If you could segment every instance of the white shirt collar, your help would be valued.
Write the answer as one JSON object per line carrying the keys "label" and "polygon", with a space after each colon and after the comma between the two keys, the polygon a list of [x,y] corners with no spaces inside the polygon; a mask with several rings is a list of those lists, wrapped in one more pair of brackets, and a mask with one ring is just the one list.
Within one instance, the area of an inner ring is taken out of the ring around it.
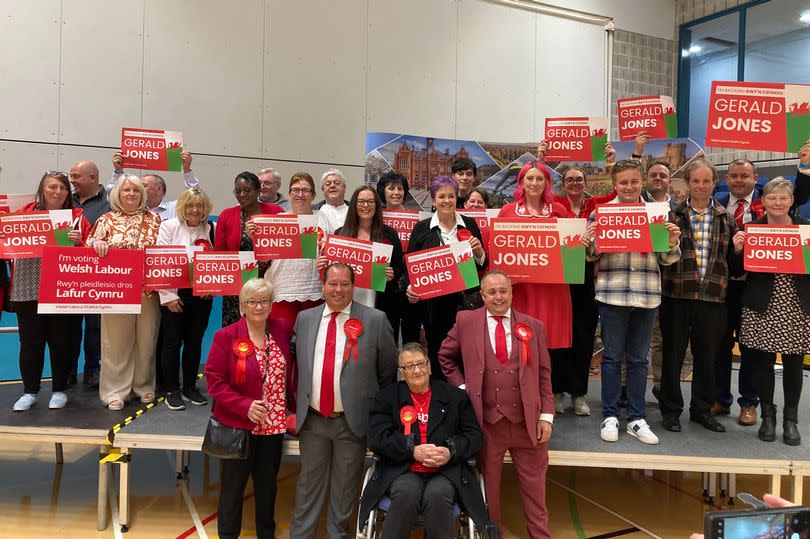
{"label": "white shirt collar", "polygon": [[[506,311],[507,312],[503,315],[507,320],[511,320],[511,308]],[[490,318],[494,318],[497,316],[492,314],[488,309],[487,312],[487,317]]]}
{"label": "white shirt collar", "polygon": [[[321,318],[328,318],[332,313],[337,311],[333,311],[325,302],[324,306],[324,310]],[[350,315],[351,307],[353,302],[350,302],[345,308],[338,312],[345,314]]]}
{"label": "white shirt collar", "polygon": [[[434,212],[431,218],[430,227],[431,229],[440,225],[439,217],[437,212]],[[457,212],[455,212],[456,222],[456,227],[466,227],[465,223],[461,215]]]}
{"label": "white shirt collar", "polygon": [[[747,196],[742,199],[746,201],[746,206],[750,206],[751,202],[752,203],[754,191],[752,190]],[[736,205],[739,199],[733,195],[734,194],[729,193],[729,205]]]}

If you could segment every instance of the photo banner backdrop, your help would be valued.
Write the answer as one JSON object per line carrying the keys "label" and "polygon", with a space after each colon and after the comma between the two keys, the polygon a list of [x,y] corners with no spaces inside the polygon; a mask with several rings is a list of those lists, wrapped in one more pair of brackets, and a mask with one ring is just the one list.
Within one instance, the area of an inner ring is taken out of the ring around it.
{"label": "photo banner backdrop", "polygon": [[757,82],[712,81],[705,145],[725,148],[796,153],[810,137],[810,85]]}
{"label": "photo banner backdrop", "polygon": [[620,141],[633,141],[641,132],[645,132],[654,139],[669,139],[677,137],[677,119],[673,100],[671,96],[658,95],[619,99],[617,107]]}
{"label": "photo banner backdrop", "polygon": [[122,128],[121,149],[123,156],[122,168],[158,171],[173,171],[178,172],[182,171],[182,163],[180,158],[182,151],[182,133],[178,131],[171,131],[130,128]]}
{"label": "photo banner backdrop", "polygon": [[804,274],[810,274],[810,225],[749,225],[745,227],[746,237],[744,252],[744,270],[754,272]]}

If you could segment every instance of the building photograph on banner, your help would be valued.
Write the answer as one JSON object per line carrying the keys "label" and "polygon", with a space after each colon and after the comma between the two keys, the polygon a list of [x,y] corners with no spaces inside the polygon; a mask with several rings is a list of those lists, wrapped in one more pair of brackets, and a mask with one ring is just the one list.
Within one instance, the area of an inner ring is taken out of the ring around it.
{"label": "building photograph on banner", "polygon": [[[429,191],[430,180],[440,175],[451,175],[451,167],[454,159],[469,158],[477,166],[473,186],[485,190],[489,195],[489,207],[498,208],[512,201],[520,169],[526,162],[537,159],[538,142],[509,143],[446,139],[395,133],[367,133],[366,140],[365,183],[374,187],[382,175],[392,170],[401,173],[408,179],[409,195],[404,204],[405,209],[430,211],[433,206]],[[674,177],[681,177],[680,171],[691,161],[704,156],[703,146],[697,141],[689,138],[652,139],[644,145],[641,161],[645,169],[656,161],[667,161]],[[555,192],[562,193],[562,175],[568,166],[576,165],[585,172],[586,192],[592,196],[611,194],[613,187],[605,163],[603,153],[597,156],[596,151],[591,150],[593,161],[578,161],[566,162],[546,160],[552,171]],[[613,142],[617,160],[633,158],[635,141]],[[607,139],[602,137],[599,144],[604,145]]]}

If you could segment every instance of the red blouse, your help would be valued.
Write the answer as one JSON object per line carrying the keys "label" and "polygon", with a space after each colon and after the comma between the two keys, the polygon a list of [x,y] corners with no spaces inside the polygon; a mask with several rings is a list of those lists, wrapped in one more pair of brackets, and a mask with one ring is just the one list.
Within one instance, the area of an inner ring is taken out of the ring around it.
{"label": "red blouse", "polygon": [[[426,443],[427,437],[428,415],[431,399],[431,391],[429,388],[428,391],[422,394],[418,394],[411,392],[411,396],[417,415],[417,419],[420,435],[420,439],[422,444]],[[430,473],[435,473],[438,469],[434,467],[428,467],[416,460],[408,469],[413,472]]]}

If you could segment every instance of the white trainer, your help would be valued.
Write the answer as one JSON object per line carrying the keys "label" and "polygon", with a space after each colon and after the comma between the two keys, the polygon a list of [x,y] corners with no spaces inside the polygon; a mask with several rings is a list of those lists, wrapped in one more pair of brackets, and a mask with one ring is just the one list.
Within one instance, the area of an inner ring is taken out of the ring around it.
{"label": "white trainer", "polygon": [[655,445],[659,443],[659,439],[651,430],[647,423],[643,418],[627,423],[627,432],[632,435],[638,438],[641,442],[652,445]]}
{"label": "white trainer", "polygon": [[585,396],[575,396],[572,400],[574,411],[577,416],[590,416],[590,409],[584,397]]}
{"label": "white trainer", "polygon": [[13,408],[14,411],[28,411],[37,401],[37,395],[33,394],[28,394],[26,393],[18,399],[14,405]]}
{"label": "white trainer", "polygon": [[560,414],[564,413],[565,409],[564,400],[564,393],[559,393],[554,395],[555,406],[556,414]]}
{"label": "white trainer", "polygon": [[63,392],[54,392],[51,397],[49,403],[49,409],[61,409],[65,407],[67,403],[67,395]]}
{"label": "white trainer", "polygon": [[607,417],[602,421],[600,435],[603,441],[610,442],[617,442],[619,434],[618,429],[619,422],[617,418],[610,416],[612,417]]}

